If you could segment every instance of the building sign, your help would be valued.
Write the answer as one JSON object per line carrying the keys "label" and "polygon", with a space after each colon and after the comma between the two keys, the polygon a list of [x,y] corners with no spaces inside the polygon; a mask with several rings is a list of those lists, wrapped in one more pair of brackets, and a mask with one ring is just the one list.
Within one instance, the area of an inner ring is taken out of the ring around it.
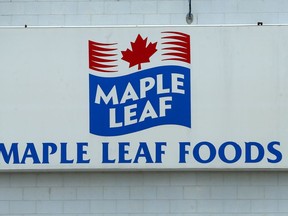
{"label": "building sign", "polygon": [[[143,39],[139,33],[135,41],[131,43],[131,50],[127,49],[123,51],[118,55],[117,45],[121,42],[130,46],[130,43],[126,41],[108,44],[91,41],[89,41],[89,67],[94,71],[89,77],[90,101],[90,132],[95,135],[110,136],[124,135],[154,127],[160,125],[180,125],[191,128],[190,75],[190,35],[180,32],[162,32],[158,42],[150,43],[147,42],[148,38]],[[114,76],[106,77],[101,77],[101,73],[109,73]],[[160,58],[153,57],[157,51],[162,52]],[[128,74],[122,75],[130,68]],[[143,63],[145,69],[140,68]]]}
{"label": "building sign", "polygon": [[161,170],[226,169],[288,169],[288,100],[287,73],[288,27],[282,26],[260,27],[256,26],[228,27],[185,27],[167,26],[165,27],[122,27],[76,28],[0,28],[0,54],[1,58],[0,89],[0,170]]}

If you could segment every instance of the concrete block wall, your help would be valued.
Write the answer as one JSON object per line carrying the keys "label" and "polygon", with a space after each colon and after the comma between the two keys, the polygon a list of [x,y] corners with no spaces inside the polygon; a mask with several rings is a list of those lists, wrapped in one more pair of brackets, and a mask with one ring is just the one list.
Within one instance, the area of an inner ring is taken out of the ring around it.
{"label": "concrete block wall", "polygon": [[[22,215],[85,216],[91,215],[98,216],[164,216],[168,215],[179,216],[273,216],[288,216],[288,172],[208,172],[114,172],[44,173],[0,173],[0,215],[18,216]],[[188,11],[188,0],[73,0],[0,0],[0,26],[22,26],[26,25],[41,26],[74,26],[144,24],[186,24],[186,15]],[[192,0],[192,12],[194,16],[193,24],[254,24],[259,21],[269,24],[278,24],[288,23],[288,0]]]}
{"label": "concrete block wall", "polygon": [[163,216],[167,215],[182,216],[221,216],[226,215],[243,216],[286,216],[288,212],[288,174],[284,172],[111,172],[101,173],[97,172],[83,173],[20,173],[0,174],[0,215],[54,215],[86,216],[90,215],[99,216],[125,216],[129,215],[138,216]]}
{"label": "concrete block wall", "polygon": [[[87,25],[85,26],[98,25],[123,25],[130,24],[137,25],[146,24],[150,25],[159,24],[186,24],[186,15],[189,11],[188,6],[188,0],[0,0],[0,26],[21,26],[25,24],[35,26],[39,25],[44,26],[49,25],[64,26]],[[192,12],[194,16],[193,24],[254,24],[261,21],[267,24],[288,23],[288,0],[192,0]]]}

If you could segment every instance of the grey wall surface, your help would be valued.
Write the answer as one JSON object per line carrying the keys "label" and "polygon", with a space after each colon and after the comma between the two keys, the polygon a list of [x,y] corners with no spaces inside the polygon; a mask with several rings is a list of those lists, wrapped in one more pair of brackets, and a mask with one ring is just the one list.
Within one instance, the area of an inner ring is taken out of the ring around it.
{"label": "grey wall surface", "polygon": [[0,215],[51,215],[56,216],[61,215],[86,216],[91,215],[100,216],[111,216],[115,215],[122,216],[128,215],[139,216],[163,216],[167,215],[182,216],[223,216],[227,215],[242,216],[276,216],[288,215],[288,174],[284,172],[115,172],[105,173],[22,173],[0,174]]}
{"label": "grey wall surface", "polygon": [[[162,216],[166,215],[183,216],[223,216],[227,215],[242,216],[286,216],[288,212],[288,172],[214,172],[208,171],[206,172],[110,172],[102,173],[98,172],[60,173],[0,173],[0,215],[35,215],[108,216],[116,215],[121,216],[131,215],[136,216]],[[186,15],[188,11],[188,0],[142,0],[90,0],[0,0],[0,26],[24,26],[25,24],[33,26],[74,26],[144,24],[186,24]],[[288,0],[192,0],[192,12],[194,16],[193,24],[255,24],[259,21],[269,24],[281,24],[288,23]]]}
{"label": "grey wall surface", "polygon": [[[8,26],[23,25],[55,25],[59,26],[92,25],[121,25],[132,24],[136,25],[145,24],[186,24],[186,15],[189,11],[188,6],[188,0],[92,0],[0,0],[0,25]],[[192,0],[192,12],[194,16],[193,24],[255,24],[259,21],[269,24],[288,23],[288,0]]]}

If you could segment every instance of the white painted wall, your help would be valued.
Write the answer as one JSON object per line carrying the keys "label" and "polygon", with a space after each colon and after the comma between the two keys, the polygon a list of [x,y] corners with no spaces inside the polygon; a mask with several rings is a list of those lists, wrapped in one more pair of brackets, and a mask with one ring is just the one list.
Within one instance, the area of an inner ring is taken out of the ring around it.
{"label": "white painted wall", "polygon": [[[18,216],[23,215],[57,215],[86,216],[90,215],[99,216],[125,216],[129,215],[138,216],[164,216],[168,215],[179,216],[265,216],[287,216],[288,210],[288,172],[273,172],[141,172],[71,173],[0,173],[0,215]],[[47,25],[67,26],[74,25],[110,25],[133,24],[186,24],[185,18],[188,11],[188,0],[117,0],[26,0],[0,0],[0,26]],[[254,24],[259,21],[269,24],[288,23],[288,0],[192,0],[192,11],[195,17],[193,24]]]}

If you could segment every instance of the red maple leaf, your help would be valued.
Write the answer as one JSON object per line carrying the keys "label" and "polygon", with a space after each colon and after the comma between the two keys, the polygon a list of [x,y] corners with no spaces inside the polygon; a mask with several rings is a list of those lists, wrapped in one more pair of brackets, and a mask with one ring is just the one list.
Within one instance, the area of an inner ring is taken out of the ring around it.
{"label": "red maple leaf", "polygon": [[157,50],[156,48],[157,42],[153,43],[150,42],[146,48],[147,40],[147,38],[143,39],[139,33],[135,41],[136,42],[131,42],[131,44],[132,50],[128,49],[125,50],[127,51],[121,51],[122,55],[122,60],[129,62],[129,68],[134,67],[132,66],[138,65],[138,70],[142,69],[141,68],[141,64],[144,63],[150,62],[150,58]]}

